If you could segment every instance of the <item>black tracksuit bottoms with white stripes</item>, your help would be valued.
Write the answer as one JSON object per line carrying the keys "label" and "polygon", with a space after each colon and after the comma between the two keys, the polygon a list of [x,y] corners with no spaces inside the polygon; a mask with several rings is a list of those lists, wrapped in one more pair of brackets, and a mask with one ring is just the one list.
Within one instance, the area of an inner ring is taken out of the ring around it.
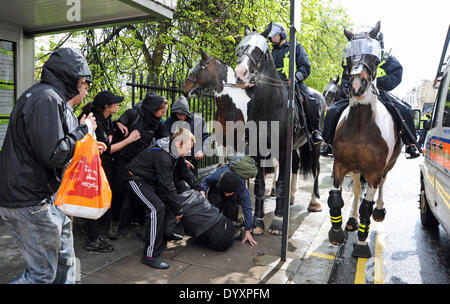
{"label": "black tracksuit bottoms with white stripes", "polygon": [[164,239],[166,210],[166,206],[163,202],[157,195],[153,186],[143,181],[129,181],[132,192],[147,208],[145,208],[145,216],[146,220],[145,227],[146,243],[144,253],[147,257],[151,257],[155,258],[159,257],[166,244]]}

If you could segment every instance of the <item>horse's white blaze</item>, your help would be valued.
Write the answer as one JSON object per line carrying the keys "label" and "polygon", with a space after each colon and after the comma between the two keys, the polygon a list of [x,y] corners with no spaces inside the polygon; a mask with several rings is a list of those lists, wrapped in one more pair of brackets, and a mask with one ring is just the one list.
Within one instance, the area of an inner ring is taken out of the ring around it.
{"label": "horse's white blaze", "polygon": [[[247,104],[250,100],[244,89],[232,86],[224,86],[224,89],[219,93],[215,92],[215,97],[220,97],[226,95],[228,95],[234,103],[237,108],[240,109],[244,117],[244,122],[247,122]],[[234,71],[231,67],[227,67],[227,77],[226,84],[236,84],[236,79]]]}
{"label": "horse's white blaze", "polygon": [[[250,78],[249,79],[250,73],[249,69],[250,65],[250,60],[249,56],[243,56],[243,59],[235,69],[235,74],[236,78],[240,78],[243,82],[244,80],[244,85],[248,86]],[[250,46],[248,51],[246,51],[250,54],[252,53],[255,47],[256,46]],[[245,72],[246,71],[248,72],[246,77],[243,76]]]}

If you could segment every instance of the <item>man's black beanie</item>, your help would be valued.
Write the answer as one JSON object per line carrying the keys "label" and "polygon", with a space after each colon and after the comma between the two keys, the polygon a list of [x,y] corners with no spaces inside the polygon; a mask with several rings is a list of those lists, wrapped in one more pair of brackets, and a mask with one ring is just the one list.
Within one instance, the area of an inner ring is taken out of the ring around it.
{"label": "man's black beanie", "polygon": [[235,173],[231,172],[226,172],[221,178],[219,182],[218,189],[226,193],[230,193],[238,191],[241,184],[241,180],[239,176]]}
{"label": "man's black beanie", "polygon": [[165,98],[152,92],[148,91],[145,97],[142,102],[142,108],[146,111],[152,114],[154,114],[160,109],[161,105]]}

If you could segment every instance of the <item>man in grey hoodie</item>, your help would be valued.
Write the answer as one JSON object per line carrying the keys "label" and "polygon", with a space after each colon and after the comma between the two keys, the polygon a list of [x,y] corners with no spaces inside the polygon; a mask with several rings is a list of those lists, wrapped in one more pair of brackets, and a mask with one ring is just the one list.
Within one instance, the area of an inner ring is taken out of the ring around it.
{"label": "man in grey hoodie", "polygon": [[205,143],[210,134],[205,131],[205,123],[201,116],[191,113],[188,102],[184,96],[180,96],[171,106],[170,115],[164,124],[168,132],[172,135],[181,127],[190,130],[194,134],[196,141],[190,155],[185,157],[194,167],[192,170],[195,176],[198,177],[198,163],[205,155],[206,146]]}

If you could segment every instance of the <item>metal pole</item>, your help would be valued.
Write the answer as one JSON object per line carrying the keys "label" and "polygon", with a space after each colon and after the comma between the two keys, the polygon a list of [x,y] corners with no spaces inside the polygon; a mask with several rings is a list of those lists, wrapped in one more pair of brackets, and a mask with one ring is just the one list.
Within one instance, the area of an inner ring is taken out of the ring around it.
{"label": "metal pole", "polygon": [[[295,23],[295,3],[299,4],[301,1],[291,0],[290,3],[290,35],[289,39],[290,43],[289,58],[289,78],[290,82],[288,90],[288,100],[287,109],[288,113],[287,126],[287,137],[285,154],[286,160],[284,179],[285,183],[283,206],[282,242],[281,247],[281,261],[286,261],[286,260],[289,220],[289,208],[291,173],[293,130],[293,104],[295,96],[294,86],[295,76],[295,49],[296,43],[294,21]],[[300,7],[296,8],[300,10]]]}

